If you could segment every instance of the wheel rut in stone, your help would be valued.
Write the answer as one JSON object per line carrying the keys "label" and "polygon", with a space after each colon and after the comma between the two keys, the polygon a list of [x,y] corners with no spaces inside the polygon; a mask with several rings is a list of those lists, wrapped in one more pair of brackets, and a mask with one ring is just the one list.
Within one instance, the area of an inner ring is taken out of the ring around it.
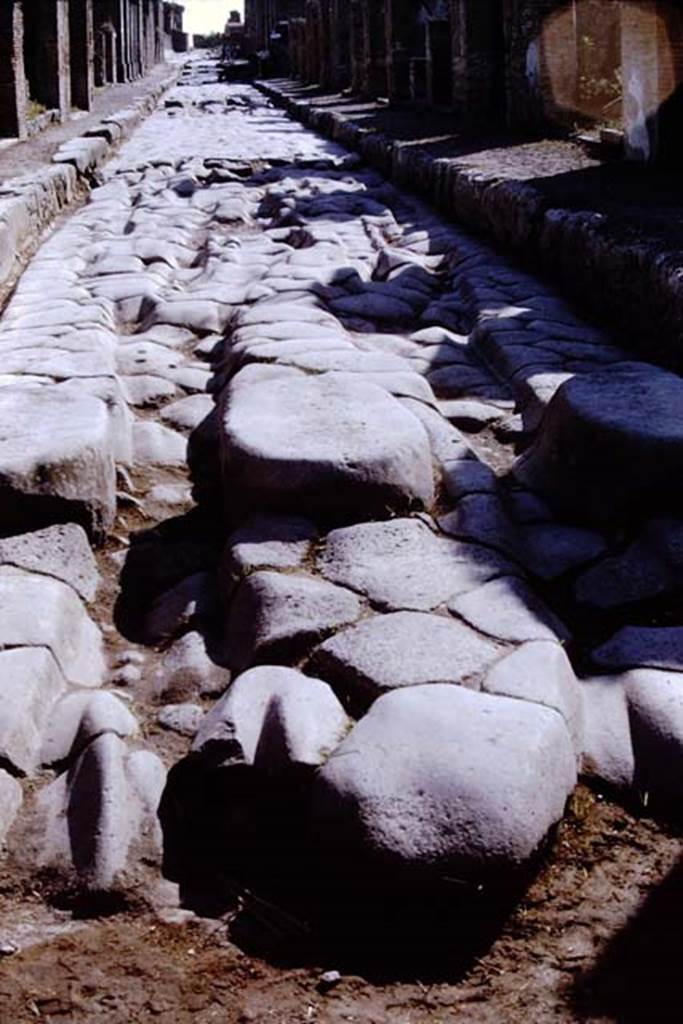
{"label": "wheel rut in stone", "polygon": [[[250,87],[191,83],[180,86],[108,164],[88,203],[46,241],[24,274],[0,322],[4,366],[0,396],[0,596],[6,691],[0,715],[0,821],[11,857],[50,878],[53,891],[139,892],[169,915],[183,906],[218,913],[233,906],[239,886],[263,893],[269,905],[322,931],[370,897],[380,906],[397,891],[443,896],[456,881],[468,898],[483,885],[494,921],[549,845],[579,775],[601,779],[629,799],[640,793],[667,815],[676,802],[683,751],[683,656],[678,609],[681,518],[677,495],[664,485],[683,456],[675,415],[681,381],[654,366],[636,362],[538,282],[360,164],[355,156],[295,125]],[[619,471],[629,465],[652,467],[645,504],[642,473]],[[91,543],[99,545],[100,588],[95,595]],[[660,430],[645,415],[654,394],[661,409]]]}

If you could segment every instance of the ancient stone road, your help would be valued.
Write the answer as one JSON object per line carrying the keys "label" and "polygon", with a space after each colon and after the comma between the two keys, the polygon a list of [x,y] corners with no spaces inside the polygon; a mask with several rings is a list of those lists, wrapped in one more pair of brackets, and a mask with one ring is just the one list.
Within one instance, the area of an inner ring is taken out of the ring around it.
{"label": "ancient stone road", "polygon": [[[283,848],[318,881],[363,876],[471,882],[515,876],[552,833],[581,773],[666,810],[679,799],[683,746],[683,629],[675,615],[683,555],[683,528],[672,487],[683,465],[680,379],[629,357],[543,285],[359,163],[357,157],[301,128],[250,87],[214,84],[213,69],[196,64],[106,168],[88,203],[53,232],[27,269],[0,321],[0,528],[0,662],[4,666],[0,715],[0,825],[16,863],[98,893],[145,884],[152,899],[174,903],[179,892],[161,883],[162,867],[187,902],[226,873],[268,880],[283,873]],[[121,587],[112,623],[106,596]]]}

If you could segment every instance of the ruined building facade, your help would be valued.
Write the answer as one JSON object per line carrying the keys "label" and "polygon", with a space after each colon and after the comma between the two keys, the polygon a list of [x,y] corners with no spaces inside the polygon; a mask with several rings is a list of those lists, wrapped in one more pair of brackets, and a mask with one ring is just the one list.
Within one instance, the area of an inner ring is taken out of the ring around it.
{"label": "ruined building facade", "polygon": [[164,48],[170,43],[166,31],[168,8],[177,8],[182,31],[182,6],[158,0],[3,0],[0,4],[0,136],[25,138],[42,111],[63,118],[74,108],[89,110],[92,105],[94,89],[98,86],[134,80],[163,60]]}
{"label": "ruined building facade", "polygon": [[268,34],[280,22],[286,22],[292,72],[305,82],[364,96],[451,110],[457,119],[478,122],[494,120],[522,130],[602,131],[603,136],[623,135],[625,152],[629,157],[644,159],[667,155],[679,133],[676,128],[683,81],[683,5],[673,0],[301,0],[247,0],[247,19],[260,45],[267,48]]}

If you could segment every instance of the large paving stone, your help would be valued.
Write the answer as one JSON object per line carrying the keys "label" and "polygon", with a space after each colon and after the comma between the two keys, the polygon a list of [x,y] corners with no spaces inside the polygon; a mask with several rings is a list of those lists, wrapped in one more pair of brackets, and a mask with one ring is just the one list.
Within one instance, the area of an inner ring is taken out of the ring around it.
{"label": "large paving stone", "polygon": [[221,444],[226,491],[244,487],[253,503],[295,505],[298,512],[331,508],[336,514],[367,512],[432,503],[434,495],[432,459],[426,434],[418,421],[381,388],[365,382],[349,383],[299,375],[273,376],[256,380],[247,367],[234,378],[225,395],[222,407]]}
{"label": "large paving stone", "polygon": [[404,518],[381,522],[360,524],[332,531],[326,538],[324,549],[318,559],[318,567],[327,578],[350,587],[366,596],[379,607],[394,610],[414,610],[429,611],[456,595],[476,588],[511,568],[504,558],[493,551],[440,536],[420,519]]}
{"label": "large paving stone", "polygon": [[53,577],[69,584],[86,601],[93,602],[99,583],[99,572],[84,530],[76,524],[60,524],[30,533],[0,539],[0,565],[7,565]]}
{"label": "large paving stone", "polygon": [[678,376],[644,364],[632,364],[626,367],[579,375],[564,383],[550,402],[543,420],[543,426],[530,450],[522,457],[515,469],[518,478],[540,491],[562,510],[590,521],[604,521],[633,510],[635,504],[644,504],[650,511],[669,504],[683,468],[683,425],[680,414],[683,397],[683,383]]}
{"label": "large paving stone", "polygon": [[565,803],[576,781],[575,756],[563,719],[554,710],[517,700],[477,693],[458,686],[421,686],[383,696],[351,732],[317,776],[312,811],[312,828],[329,855],[347,864],[366,854],[385,867],[448,875],[467,881],[516,869],[528,861],[563,814]]}
{"label": "large paving stone", "polygon": [[31,575],[8,568],[0,568],[0,647],[24,647],[47,648],[52,654],[66,680],[72,684],[91,687],[101,684],[105,670],[101,632],[88,616],[81,602],[70,586],[55,579],[43,576]]}
{"label": "large paving stone", "polygon": [[469,592],[453,598],[448,603],[449,610],[481,632],[500,640],[520,643],[535,640],[566,640],[569,636],[568,630],[526,583],[516,577],[504,576]]}
{"label": "large paving stone", "polygon": [[361,616],[362,606],[357,596],[342,588],[306,575],[261,571],[249,575],[238,588],[230,605],[227,634],[227,650],[231,667],[239,672],[252,664],[266,661],[281,662],[299,658],[316,643],[332,631],[355,621]]}
{"label": "large paving stone", "polygon": [[9,531],[68,519],[80,522],[94,537],[101,538],[113,522],[115,511],[115,476],[114,451],[110,417],[105,403],[83,393],[48,386],[31,389],[0,388],[0,530]]}
{"label": "large paving stone", "polygon": [[482,674],[506,649],[479,634],[463,623],[436,615],[404,611],[374,617],[339,633],[327,640],[314,651],[311,662],[313,670],[329,681],[354,709],[365,709],[379,696],[388,690],[425,684],[448,683],[478,688]]}
{"label": "large paving stone", "polygon": [[13,649],[0,651],[0,761],[21,774],[32,774],[40,762],[40,751],[44,733],[52,717],[54,704],[65,689],[65,680],[55,659],[46,647],[17,647]]}
{"label": "large paving stone", "polygon": [[262,666],[245,672],[235,680],[226,694],[206,717],[197,734],[192,749],[206,753],[217,763],[244,762],[274,774],[291,766],[318,766],[326,760],[348,731],[349,721],[341,705],[327,684],[293,669],[275,666]]}

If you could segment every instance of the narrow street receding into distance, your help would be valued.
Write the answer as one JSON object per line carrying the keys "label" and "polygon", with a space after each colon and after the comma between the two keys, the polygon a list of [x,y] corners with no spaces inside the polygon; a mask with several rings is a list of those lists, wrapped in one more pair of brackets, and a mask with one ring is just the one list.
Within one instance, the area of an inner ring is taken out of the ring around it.
{"label": "narrow street receding into distance", "polygon": [[[239,1021],[441,1020],[458,1005],[462,1021],[639,1019],[638,972],[657,962],[667,1006],[668,924],[633,915],[643,900],[680,887],[673,816],[683,762],[682,606],[676,580],[683,561],[680,491],[670,485],[683,443],[680,379],[623,351],[547,286],[363,164],[354,154],[300,126],[251,86],[217,84],[214,62],[194,55],[176,86],[105,167],[86,204],[62,219],[26,268],[0,320],[2,434],[14,424],[28,451],[2,480],[0,587],[12,593],[16,621],[2,627],[3,658],[31,653],[31,695],[13,700],[0,723],[4,802],[24,801],[8,834],[0,909],[1,935],[21,947],[0,987],[20,1022],[44,968],[56,970],[53,999],[69,1000],[78,982],[53,967],[92,954],[109,997],[106,1020]],[[32,532],[57,530],[67,558],[57,568],[12,541],[20,526]],[[178,1012],[183,970],[198,972],[194,1010]],[[70,1019],[91,1020],[98,994],[82,987]],[[327,995],[315,984],[330,966],[346,975]],[[118,985],[130,973],[145,983]]]}

